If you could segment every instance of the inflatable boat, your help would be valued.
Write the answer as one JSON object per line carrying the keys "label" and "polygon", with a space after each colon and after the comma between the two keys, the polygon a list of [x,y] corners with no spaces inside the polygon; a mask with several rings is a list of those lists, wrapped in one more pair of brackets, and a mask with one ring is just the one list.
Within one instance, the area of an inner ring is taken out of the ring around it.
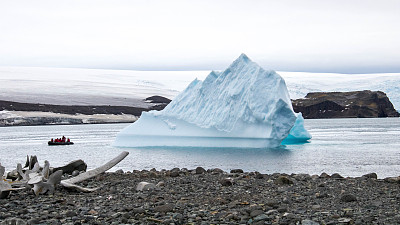
{"label": "inflatable boat", "polygon": [[56,142],[48,141],[48,145],[72,145],[75,143],[71,142]]}

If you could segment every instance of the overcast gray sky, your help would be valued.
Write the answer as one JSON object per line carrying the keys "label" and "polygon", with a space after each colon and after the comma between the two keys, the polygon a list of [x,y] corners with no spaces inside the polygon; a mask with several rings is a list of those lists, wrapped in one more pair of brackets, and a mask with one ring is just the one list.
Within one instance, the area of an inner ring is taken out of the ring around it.
{"label": "overcast gray sky", "polygon": [[263,68],[286,71],[362,73],[373,72],[400,72],[400,0],[333,0],[329,1],[315,0],[302,1],[298,0],[261,1],[255,0],[198,1],[184,0],[111,0],[107,1],[101,0],[0,0],[0,66],[27,66],[101,68],[151,70],[213,70],[223,69],[242,53],[246,53],[252,60],[258,62]]}

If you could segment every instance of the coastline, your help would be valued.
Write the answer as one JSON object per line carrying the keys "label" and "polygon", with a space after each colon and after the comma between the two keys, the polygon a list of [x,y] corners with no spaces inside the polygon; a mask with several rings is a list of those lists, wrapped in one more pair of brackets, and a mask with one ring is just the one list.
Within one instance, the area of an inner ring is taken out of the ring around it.
{"label": "coastline", "polygon": [[[141,100],[136,100],[135,106],[118,105],[116,101],[108,105],[90,105],[86,104],[78,105],[68,105],[37,103],[28,103],[0,100],[0,127],[9,126],[59,125],[86,124],[128,123],[132,123],[138,119],[143,111],[158,110],[163,110],[172,100],[161,96],[152,96]],[[296,99],[292,99],[293,108],[295,112],[302,112],[304,119],[322,119],[345,118],[369,118],[392,117],[398,117],[399,113],[394,109],[392,104],[383,92],[360,91],[354,92],[309,93],[306,98]],[[354,93],[361,95],[357,98],[354,98]],[[320,97],[309,97],[316,95]],[[351,100],[342,100],[347,98]]]}
{"label": "coastline", "polygon": [[[83,186],[91,187],[102,186],[100,190],[90,193],[71,192],[58,186],[54,196],[44,195],[37,197],[26,191],[12,192],[9,199],[1,199],[0,219],[4,221],[21,220],[31,223],[74,224],[117,224],[122,223],[139,224],[285,224],[400,224],[399,204],[400,198],[399,177],[380,179],[376,179],[376,174],[369,174],[362,177],[344,178],[337,174],[328,175],[324,173],[320,175],[296,174],[261,174],[257,172],[243,172],[240,168],[226,172],[219,169],[204,169],[200,167],[192,170],[175,168],[170,170],[137,170],[125,172],[121,170],[111,173],[102,174],[88,181],[83,182]],[[149,186],[149,190],[136,191],[139,182],[148,182],[154,184]]]}
{"label": "coastline", "polygon": [[136,107],[130,106],[108,105],[60,105],[16,102],[0,100],[0,127],[11,126],[22,126],[45,125],[62,125],[85,124],[96,124],[119,123],[131,123],[137,120],[143,111],[158,110],[162,110],[170,101],[170,100],[161,96],[152,96],[145,99],[141,100],[141,104]]}
{"label": "coastline", "polygon": [[96,124],[119,123],[130,123],[135,122],[138,118],[138,116],[127,114],[122,114],[118,115],[112,114],[95,114],[91,115],[79,114],[69,114],[48,112],[30,111],[0,111],[0,127],[15,126],[28,126],[51,125],[66,125],[89,124]]}

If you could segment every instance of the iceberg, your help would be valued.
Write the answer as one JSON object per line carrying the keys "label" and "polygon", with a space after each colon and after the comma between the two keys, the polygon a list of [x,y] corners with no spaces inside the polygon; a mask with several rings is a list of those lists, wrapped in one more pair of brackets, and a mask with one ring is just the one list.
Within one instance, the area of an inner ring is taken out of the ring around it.
{"label": "iceberg", "polygon": [[128,147],[179,146],[196,147],[234,147],[255,148],[278,147],[283,140],[289,136],[291,140],[299,139],[304,142],[306,137],[312,138],[305,129],[301,114],[296,116],[292,108],[291,101],[284,79],[273,70],[265,70],[242,53],[226,70],[220,72],[212,71],[203,82],[195,78],[186,89],[182,92],[162,111],[143,112],[139,120],[124,129],[117,136],[113,146]]}
{"label": "iceberg", "polygon": [[297,118],[294,125],[290,131],[288,136],[281,142],[281,144],[286,145],[291,144],[295,144],[304,143],[308,141],[308,140],[312,138],[311,134],[305,129],[304,124],[304,117],[303,119],[302,114],[301,112],[297,114]]}

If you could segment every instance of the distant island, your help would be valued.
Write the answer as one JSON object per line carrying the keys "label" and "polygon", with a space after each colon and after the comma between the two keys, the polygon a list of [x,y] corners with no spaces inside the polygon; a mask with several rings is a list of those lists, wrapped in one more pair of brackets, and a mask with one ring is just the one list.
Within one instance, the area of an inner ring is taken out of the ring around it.
{"label": "distant island", "polygon": [[[78,105],[61,105],[43,104],[23,103],[0,100],[0,126],[13,126],[18,125],[22,126],[35,125],[77,124],[116,123],[130,123],[136,121],[143,111],[156,110],[161,110],[165,108],[171,100],[161,96],[152,96],[142,100],[150,106],[146,108],[140,107],[104,105],[91,105],[86,106]],[[399,112],[396,111],[389,99],[384,92],[364,90],[366,91],[340,92],[314,92],[307,94],[304,98],[292,100],[293,108],[295,112],[301,112],[306,119],[335,118],[368,118],[391,117],[400,117]]]}

